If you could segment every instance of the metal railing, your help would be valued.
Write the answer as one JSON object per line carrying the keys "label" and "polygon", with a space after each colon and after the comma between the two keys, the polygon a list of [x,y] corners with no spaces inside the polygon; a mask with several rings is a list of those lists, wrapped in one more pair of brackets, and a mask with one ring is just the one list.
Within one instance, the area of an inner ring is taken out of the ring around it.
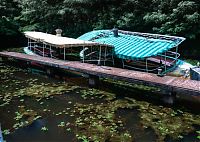
{"label": "metal railing", "polygon": [[[127,67],[133,69],[146,72],[154,72],[159,70],[160,69],[165,69],[161,72],[163,73],[161,74],[169,72],[173,68],[177,65],[178,59],[180,56],[180,54],[175,52],[170,51],[166,52],[166,55],[159,54],[161,55],[158,56],[164,57],[165,60],[161,60],[165,63],[157,67],[152,69],[148,68],[148,63],[146,68],[142,68],[136,67],[126,64],[125,63],[123,58],[122,60],[123,68]],[[166,69],[166,63],[171,66],[170,69]],[[168,62],[164,61],[168,59],[172,60],[171,59],[173,60],[170,62]],[[159,58],[158,60],[160,60]],[[148,62],[148,59],[147,60]]]}
{"label": "metal railing", "polygon": [[38,49],[39,48],[41,48],[43,51],[43,47],[35,46],[31,46],[33,47],[29,47],[32,49],[28,49],[32,51],[33,49],[33,52],[40,55],[44,57],[49,57],[50,54],[50,56],[51,58],[58,59],[58,58],[54,56],[50,53],[52,51],[50,50],[49,54],[48,54]]}

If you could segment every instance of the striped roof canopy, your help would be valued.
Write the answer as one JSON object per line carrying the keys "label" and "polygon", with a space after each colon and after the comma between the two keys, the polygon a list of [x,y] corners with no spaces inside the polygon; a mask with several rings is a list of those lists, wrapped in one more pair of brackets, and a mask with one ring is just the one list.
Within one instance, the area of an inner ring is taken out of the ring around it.
{"label": "striped roof canopy", "polygon": [[181,37],[162,35],[145,33],[133,32],[118,30],[118,37],[114,36],[114,34],[112,30],[99,30],[95,31],[92,31],[85,34],[79,37],[78,39],[84,40],[97,42],[114,46],[115,55],[119,58],[126,59],[134,59],[132,60],[138,59],[142,59],[160,54],[165,52],[169,50],[174,47],[176,47],[182,42],[186,39],[182,37]]}

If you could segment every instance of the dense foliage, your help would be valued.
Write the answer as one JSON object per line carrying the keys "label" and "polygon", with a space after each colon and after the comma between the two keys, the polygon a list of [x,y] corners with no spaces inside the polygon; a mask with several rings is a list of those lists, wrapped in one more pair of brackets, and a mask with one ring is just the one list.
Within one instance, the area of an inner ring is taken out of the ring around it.
{"label": "dense foliage", "polygon": [[76,37],[86,32],[96,29],[107,29],[112,28],[115,26],[121,29],[125,30],[156,33],[183,36],[187,38],[185,45],[188,48],[194,50],[190,50],[191,55],[197,55],[200,49],[198,45],[200,41],[197,40],[200,38],[200,5],[198,0],[152,0],[81,0],[1,0],[0,6],[1,14],[0,27],[1,25],[0,34],[3,35],[15,35],[18,31],[33,30],[55,33],[55,28],[62,28],[65,36]]}

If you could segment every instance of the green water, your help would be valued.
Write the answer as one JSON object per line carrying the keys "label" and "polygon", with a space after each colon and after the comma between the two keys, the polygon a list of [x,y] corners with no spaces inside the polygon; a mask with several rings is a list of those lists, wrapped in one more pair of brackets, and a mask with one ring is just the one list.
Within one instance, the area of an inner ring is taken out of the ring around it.
{"label": "green water", "polygon": [[[139,142],[152,142],[159,141],[174,142],[179,141],[188,142],[195,142],[199,141],[200,133],[200,115],[198,112],[194,113],[183,107],[166,107],[157,102],[140,99],[147,94],[151,94],[152,88],[144,88],[145,91],[134,90],[130,84],[124,89],[124,83],[118,83],[110,81],[102,80],[100,89],[92,89],[87,87],[87,79],[81,78],[83,77],[66,76],[65,81],[53,78],[46,77],[45,75],[33,74],[27,70],[9,66],[1,62],[0,65],[0,122],[2,126],[4,138],[7,142],[50,142],[79,141],[122,142],[130,142],[134,141]],[[143,88],[137,86],[140,90]]]}

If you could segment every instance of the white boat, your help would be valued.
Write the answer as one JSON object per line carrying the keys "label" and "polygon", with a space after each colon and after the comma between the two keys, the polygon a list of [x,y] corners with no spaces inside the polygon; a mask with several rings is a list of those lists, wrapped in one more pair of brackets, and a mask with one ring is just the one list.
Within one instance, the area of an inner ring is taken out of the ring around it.
{"label": "white boat", "polygon": [[40,32],[36,32],[28,31],[29,32],[25,32],[25,35],[28,39],[28,46],[24,48],[24,52],[27,54],[53,58],[57,59],[68,60],[75,60],[85,62],[90,62],[98,64],[100,62],[104,64],[104,66],[107,62],[111,62],[114,63],[113,54],[113,47],[107,44],[104,44],[91,41],[86,41],[78,39],[71,38],[58,36],[50,34]]}

